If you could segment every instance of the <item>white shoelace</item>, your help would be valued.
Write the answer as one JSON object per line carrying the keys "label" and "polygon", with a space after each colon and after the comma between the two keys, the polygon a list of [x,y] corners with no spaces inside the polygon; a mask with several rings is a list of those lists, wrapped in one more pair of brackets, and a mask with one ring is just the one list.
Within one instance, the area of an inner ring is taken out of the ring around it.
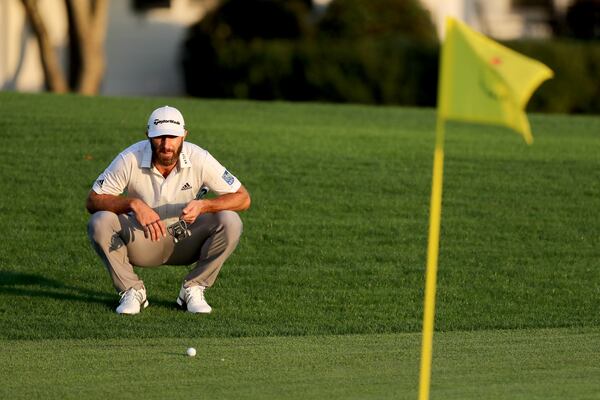
{"label": "white shoelace", "polygon": [[142,292],[134,289],[135,288],[131,288],[119,294],[121,294],[121,299],[120,303],[128,302],[135,299],[136,300],[141,304],[144,301]]}
{"label": "white shoelace", "polygon": [[200,301],[205,301],[204,294],[204,288],[200,286],[194,286],[186,288],[185,287],[186,299],[186,303],[189,302],[193,295],[194,296],[198,296],[193,300]]}

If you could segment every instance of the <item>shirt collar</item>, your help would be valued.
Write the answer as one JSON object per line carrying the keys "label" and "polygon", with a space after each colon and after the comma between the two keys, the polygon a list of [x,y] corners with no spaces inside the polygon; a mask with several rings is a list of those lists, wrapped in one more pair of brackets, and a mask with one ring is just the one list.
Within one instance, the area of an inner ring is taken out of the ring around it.
{"label": "shirt collar", "polygon": [[144,147],[143,154],[141,162],[141,167],[144,168],[151,168],[152,166],[151,159],[152,161],[152,151],[150,143],[148,139]]}
{"label": "shirt collar", "polygon": [[[149,141],[147,141],[143,151],[143,154],[141,162],[141,168],[152,168],[152,150],[151,145]],[[186,151],[185,141],[179,157],[178,168],[191,168],[191,163],[190,158]]]}

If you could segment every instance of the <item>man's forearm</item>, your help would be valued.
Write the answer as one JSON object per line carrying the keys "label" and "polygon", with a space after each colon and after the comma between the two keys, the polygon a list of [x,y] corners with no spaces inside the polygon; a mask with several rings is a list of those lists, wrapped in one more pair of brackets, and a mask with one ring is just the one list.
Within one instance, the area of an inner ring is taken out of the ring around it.
{"label": "man's forearm", "polygon": [[249,194],[246,189],[242,186],[236,193],[226,194],[213,199],[199,200],[203,202],[203,212],[213,213],[225,210],[238,211],[242,211],[249,208],[251,201]]}
{"label": "man's forearm", "polygon": [[249,206],[249,201],[246,200],[246,196],[241,195],[237,193],[230,194],[226,194],[213,199],[206,200],[202,200],[204,203],[203,209],[204,207],[205,212],[213,213],[225,210],[237,211],[241,211],[246,210]]}
{"label": "man's forearm", "polygon": [[86,205],[87,210],[91,213],[99,211],[110,211],[116,214],[123,214],[131,211],[135,211],[135,202],[140,200],[124,196],[119,196],[104,194],[98,194],[92,191],[88,197]]}

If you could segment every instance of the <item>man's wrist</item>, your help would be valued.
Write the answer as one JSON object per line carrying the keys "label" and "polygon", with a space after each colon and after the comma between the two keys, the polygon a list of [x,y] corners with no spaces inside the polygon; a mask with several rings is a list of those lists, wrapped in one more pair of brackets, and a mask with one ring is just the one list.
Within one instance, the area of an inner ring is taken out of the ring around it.
{"label": "man's wrist", "polygon": [[214,199],[205,199],[203,200],[197,200],[200,202],[201,208],[201,213],[213,213],[218,211],[222,211],[215,206],[216,205]]}
{"label": "man's wrist", "polygon": [[140,199],[135,198],[131,198],[129,202],[129,209],[135,213],[137,213],[138,212],[140,207],[143,203]]}

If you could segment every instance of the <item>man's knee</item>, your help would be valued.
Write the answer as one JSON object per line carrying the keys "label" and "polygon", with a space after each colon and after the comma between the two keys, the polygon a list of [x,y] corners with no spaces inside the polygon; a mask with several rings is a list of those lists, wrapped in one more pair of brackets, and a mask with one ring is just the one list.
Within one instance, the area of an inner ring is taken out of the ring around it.
{"label": "man's knee", "polygon": [[218,222],[229,241],[236,242],[238,241],[243,231],[243,225],[242,221],[240,217],[235,211],[222,211],[215,214],[218,219]]}
{"label": "man's knee", "polygon": [[101,241],[103,237],[108,236],[112,236],[114,233],[114,224],[118,221],[118,217],[115,213],[108,211],[98,211],[91,216],[88,222],[87,228],[89,237],[91,241],[97,242]]}

